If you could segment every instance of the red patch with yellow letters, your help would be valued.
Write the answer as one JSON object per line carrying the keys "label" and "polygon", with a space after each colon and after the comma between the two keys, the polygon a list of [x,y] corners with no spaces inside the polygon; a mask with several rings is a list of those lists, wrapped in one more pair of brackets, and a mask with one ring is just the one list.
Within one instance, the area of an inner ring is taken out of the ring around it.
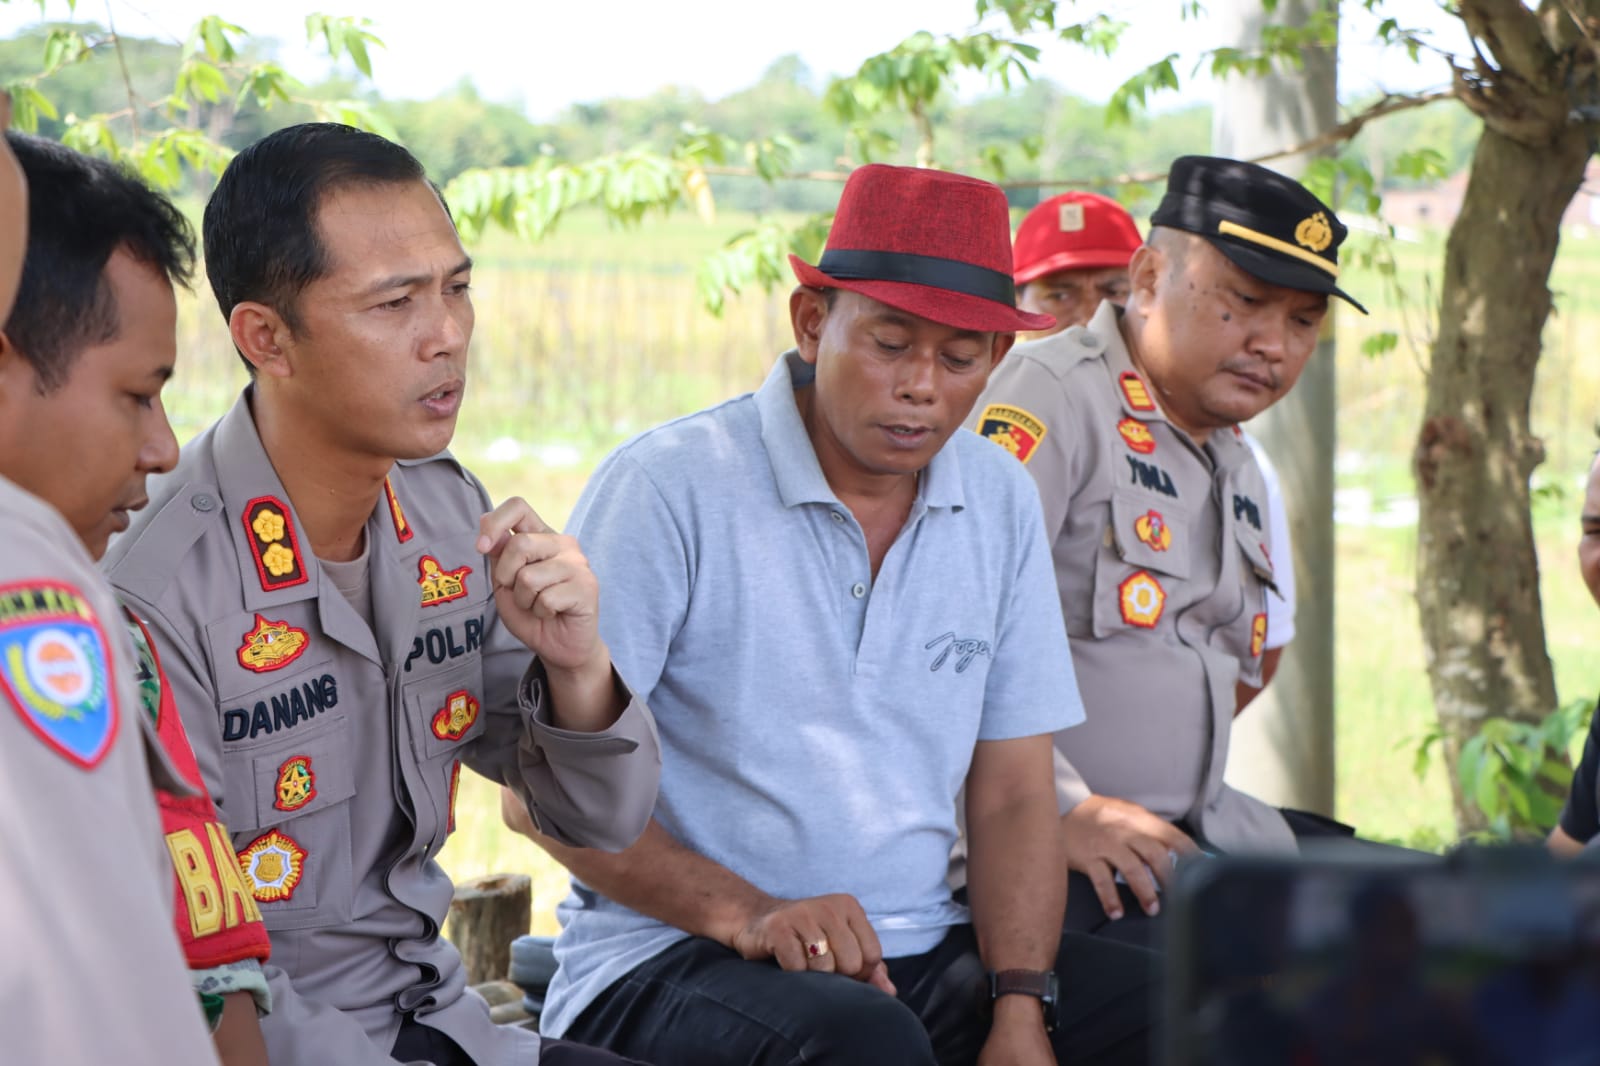
{"label": "red patch with yellow letters", "polygon": [[1157,408],[1142,378],[1136,372],[1126,371],[1119,376],[1119,383],[1126,401],[1130,409],[1142,412],[1154,412]]}
{"label": "red patch with yellow letters", "polygon": [[411,540],[414,534],[405,517],[403,510],[393,489],[390,478],[386,477],[384,483],[384,490],[390,511],[398,542],[405,543]]}
{"label": "red patch with yellow letters", "polygon": [[1155,628],[1163,614],[1166,594],[1159,582],[1148,572],[1141,570],[1124,580],[1119,587],[1119,603],[1121,616],[1126,624],[1141,628]]}
{"label": "red patch with yellow letters", "polygon": [[1134,531],[1140,541],[1156,551],[1165,553],[1172,545],[1172,532],[1160,512],[1152,509],[1137,518],[1134,524]]}
{"label": "red patch with yellow letters", "polygon": [[458,741],[475,722],[479,712],[479,702],[464,689],[448,694],[445,705],[432,718],[431,727],[435,736],[446,741]]}
{"label": "red patch with yellow letters", "polygon": [[426,608],[462,598],[468,595],[465,578],[473,570],[469,565],[452,570],[445,570],[433,556],[424,554],[419,562],[419,585],[421,593],[421,606]]}
{"label": "red patch with yellow letters", "polygon": [[1129,448],[1137,453],[1147,455],[1156,451],[1156,441],[1151,431],[1146,424],[1130,417],[1120,420],[1117,427],[1119,433]]}
{"label": "red patch with yellow letters", "polygon": [[286,621],[270,621],[257,612],[254,627],[243,635],[243,642],[236,653],[239,664],[244,668],[255,673],[264,673],[279,669],[291,663],[301,656],[309,645],[309,634],[303,629],[289,625]]}
{"label": "red patch with yellow letters", "polygon": [[241,515],[262,589],[271,592],[305,583],[309,578],[303,566],[295,528],[288,507],[275,497],[263,496],[250,500]]}
{"label": "red patch with yellow letters", "polygon": [[1267,614],[1259,613],[1252,619],[1250,646],[1250,655],[1255,658],[1262,654],[1267,634]]}

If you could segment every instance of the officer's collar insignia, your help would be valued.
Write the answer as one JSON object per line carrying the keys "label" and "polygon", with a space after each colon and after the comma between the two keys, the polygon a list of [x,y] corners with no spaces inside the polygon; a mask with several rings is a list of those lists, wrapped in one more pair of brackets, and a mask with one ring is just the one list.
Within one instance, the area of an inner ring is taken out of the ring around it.
{"label": "officer's collar insignia", "polygon": [[1156,451],[1156,442],[1152,432],[1146,424],[1129,416],[1119,421],[1117,428],[1120,435],[1130,449],[1140,454],[1148,455]]}
{"label": "officer's collar insignia", "polygon": [[1155,628],[1164,612],[1166,594],[1159,581],[1148,572],[1141,570],[1124,580],[1119,586],[1119,606],[1122,619],[1128,625],[1146,629]]}
{"label": "officer's collar insignia", "polygon": [[109,673],[109,644],[91,606],[76,588],[61,582],[29,582],[0,586],[0,689],[32,733],[49,747],[79,767],[91,770],[104,759],[114,739],[119,712]]}
{"label": "officer's collar insignia", "polygon": [[465,576],[473,571],[469,565],[452,570],[445,570],[432,555],[423,555],[419,562],[419,583],[422,607],[434,606],[465,597],[467,593]]}
{"label": "officer's collar insignia", "polygon": [[984,410],[979,420],[978,433],[1004,448],[1026,464],[1047,432],[1047,427],[1038,418],[1027,411],[1014,406],[1001,404],[990,404]]}
{"label": "officer's collar insignia", "polygon": [[263,496],[250,500],[241,515],[262,589],[269,592],[299,585],[308,581],[289,508],[274,496]]}
{"label": "officer's collar insignia", "polygon": [[384,490],[398,542],[403,544],[411,540],[414,534],[406,519],[402,508],[392,486],[391,479],[386,477],[384,483]]}
{"label": "officer's collar insignia", "polygon": [[1252,620],[1250,644],[1250,656],[1254,658],[1260,656],[1263,650],[1267,633],[1267,615],[1259,612]]}
{"label": "officer's collar insignia", "polygon": [[264,673],[279,669],[291,663],[303,654],[309,644],[309,636],[306,630],[289,625],[286,621],[270,621],[257,612],[254,627],[243,635],[243,642],[236,652],[239,664],[247,670],[257,673]]}
{"label": "officer's collar insignia", "polygon": [[1295,240],[1299,245],[1319,253],[1325,251],[1331,243],[1333,234],[1326,214],[1319,211],[1297,223],[1294,233]]}
{"label": "officer's collar insignia", "polygon": [[291,899],[303,876],[307,852],[291,837],[277,829],[273,829],[254,841],[238,854],[238,858],[251,894],[258,902],[269,903]]}
{"label": "officer's collar insignia", "polygon": [[431,722],[432,733],[441,740],[454,742],[460,740],[476,721],[479,713],[479,702],[464,689],[449,694],[446,698],[445,706],[435,713]]}
{"label": "officer's collar insignia", "polygon": [[461,762],[458,758],[453,764],[449,789],[449,801],[447,825],[447,833],[453,832],[455,828],[456,797],[459,784],[461,768]]}
{"label": "officer's collar insignia", "polygon": [[1157,407],[1140,375],[1132,371],[1123,371],[1119,377],[1119,383],[1127,405],[1131,410],[1141,412],[1155,412]]}
{"label": "officer's collar insignia", "polygon": [[275,796],[273,807],[279,811],[290,812],[300,809],[316,798],[315,775],[312,769],[312,757],[304,755],[295,755],[287,759],[279,766],[274,786]]}
{"label": "officer's collar insignia", "polygon": [[1135,519],[1134,531],[1140,541],[1155,551],[1161,552],[1168,551],[1172,543],[1172,531],[1159,511],[1152,509]]}

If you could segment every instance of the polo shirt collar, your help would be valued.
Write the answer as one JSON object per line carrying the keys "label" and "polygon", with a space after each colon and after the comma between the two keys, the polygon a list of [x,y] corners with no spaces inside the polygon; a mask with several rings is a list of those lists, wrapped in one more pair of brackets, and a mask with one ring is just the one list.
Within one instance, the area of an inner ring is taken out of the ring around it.
{"label": "polo shirt collar", "polygon": [[[815,381],[815,367],[803,360],[793,348],[780,357],[754,397],[760,420],[762,441],[767,452],[780,498],[787,508],[808,503],[840,504],[822,471],[795,399],[795,391]],[[919,483],[919,505],[928,508],[948,508],[958,511],[965,506],[960,467],[953,443],[948,440],[924,470]]]}

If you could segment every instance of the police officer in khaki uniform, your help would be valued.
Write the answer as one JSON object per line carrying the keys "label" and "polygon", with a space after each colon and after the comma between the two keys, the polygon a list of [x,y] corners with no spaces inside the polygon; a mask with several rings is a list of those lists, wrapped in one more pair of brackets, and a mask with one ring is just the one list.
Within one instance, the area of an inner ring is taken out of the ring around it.
{"label": "police officer in khaki uniform", "polygon": [[[172,925],[172,864],[165,848],[151,785],[183,788],[134,692],[132,654],[116,600],[91,560],[142,497],[145,476],[174,462],[177,447],[157,398],[174,359],[174,283],[187,277],[193,241],[180,215],[155,194],[107,164],[34,139],[10,135],[0,142],[0,439],[0,770],[0,1014],[6,1061],[41,1063],[215,1064],[216,1060]],[[42,193],[29,215],[23,170]],[[24,311],[9,313],[20,273]],[[31,227],[33,253],[23,270],[22,242]],[[10,102],[0,95],[0,129],[8,123]]]}
{"label": "police officer in khaki uniform", "polygon": [[543,831],[577,846],[622,849],[647,825],[660,772],[653,720],[617,678],[596,629],[598,587],[574,541],[551,532],[520,499],[492,511],[483,487],[447,453],[466,379],[471,263],[437,194],[410,153],[381,138],[338,125],[312,124],[276,132],[235,157],[205,211],[207,273],[253,381],[230,412],[186,447],[176,470],[160,482],[147,515],[112,550],[111,579],[148,621],[205,777],[231,830],[248,885],[271,931],[273,1012],[262,1023],[273,1065],[415,1062],[488,1065],[616,1060],[491,1023],[484,1002],[466,994],[459,954],[439,936],[453,886],[435,859],[453,826],[455,792],[463,765],[514,789]]}
{"label": "police officer in khaki uniform", "polygon": [[[1019,457],[1039,485],[1070,642],[1088,714],[1085,724],[1057,735],[1057,780],[1072,883],[1067,927],[1097,929],[1128,912],[1159,913],[1158,891],[1176,855],[1207,849],[1293,852],[1296,834],[1285,814],[1223,784],[1230,725],[1240,701],[1259,685],[1273,557],[1262,478],[1237,428],[1288,391],[1314,350],[1331,294],[1339,296],[1337,250],[1347,231],[1330,210],[1298,184],[1262,167],[1207,156],[1176,160],[1150,236],[1130,262],[1130,295],[1125,313],[1106,301],[1088,325],[1016,347],[995,373],[969,424]],[[1145,941],[1149,930],[1113,927],[1112,934]],[[1295,813],[1296,826],[1315,832],[1324,823]]]}

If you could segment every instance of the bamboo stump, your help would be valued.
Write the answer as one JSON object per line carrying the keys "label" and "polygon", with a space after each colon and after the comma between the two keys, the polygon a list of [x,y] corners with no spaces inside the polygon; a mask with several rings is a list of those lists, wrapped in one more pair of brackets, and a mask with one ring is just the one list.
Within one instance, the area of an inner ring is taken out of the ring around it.
{"label": "bamboo stump", "polygon": [[531,879],[528,875],[498,874],[471,879],[456,886],[447,924],[447,937],[459,951],[465,967],[467,984],[474,985],[507,979],[509,971],[511,943],[515,938],[529,933],[531,909]]}

